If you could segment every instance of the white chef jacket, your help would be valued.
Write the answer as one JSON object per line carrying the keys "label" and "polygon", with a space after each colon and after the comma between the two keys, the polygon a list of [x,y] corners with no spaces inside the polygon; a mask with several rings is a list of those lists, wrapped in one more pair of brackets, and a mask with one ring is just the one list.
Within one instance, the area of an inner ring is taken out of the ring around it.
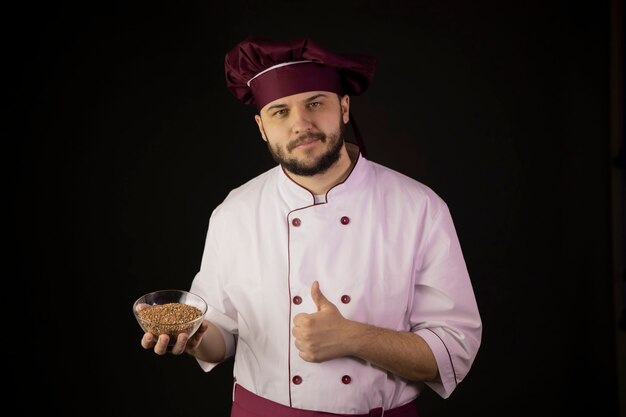
{"label": "white chef jacket", "polygon": [[[365,413],[375,407],[394,408],[415,399],[424,388],[424,383],[411,382],[358,358],[344,357],[320,363],[309,363],[300,358],[291,333],[293,318],[297,313],[318,311],[310,295],[311,283],[318,279],[323,295],[336,305],[345,318],[389,329],[414,332],[425,340],[433,352],[439,369],[440,381],[426,384],[444,398],[448,397],[469,371],[480,345],[482,325],[471,283],[449,211],[444,201],[425,185],[359,155],[353,170],[344,182],[333,187],[326,195],[326,203],[314,204],[314,196],[289,178],[279,165],[233,190],[211,215],[201,266],[189,290],[203,297],[209,305],[207,319],[217,325],[225,337],[228,358],[235,354],[233,374],[238,384],[260,396],[291,407],[344,414]],[[198,361],[206,372],[218,364]]]}

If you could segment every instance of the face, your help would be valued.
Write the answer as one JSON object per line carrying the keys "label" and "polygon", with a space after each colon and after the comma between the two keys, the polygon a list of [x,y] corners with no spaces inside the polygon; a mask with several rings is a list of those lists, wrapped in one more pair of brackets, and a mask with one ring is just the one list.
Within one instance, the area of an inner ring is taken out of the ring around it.
{"label": "face", "polygon": [[264,106],[255,118],[262,136],[266,142],[269,150],[276,162],[289,172],[301,176],[311,176],[324,173],[337,161],[344,146],[343,133],[345,125],[349,119],[349,96],[339,98],[337,94],[324,91],[312,91],[293,95],[276,100]]}

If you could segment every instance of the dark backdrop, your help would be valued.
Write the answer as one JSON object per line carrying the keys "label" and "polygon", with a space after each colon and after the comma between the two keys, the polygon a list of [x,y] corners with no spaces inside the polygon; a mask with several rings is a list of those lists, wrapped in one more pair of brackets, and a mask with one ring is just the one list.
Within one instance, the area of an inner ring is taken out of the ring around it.
{"label": "dark backdrop", "polygon": [[276,37],[311,37],[335,51],[374,54],[381,60],[368,94],[353,99],[353,110],[365,138],[369,157],[429,185],[450,204],[484,322],[483,342],[472,371],[447,401],[427,390],[418,402],[423,416],[481,415],[498,416],[617,416],[618,391],[611,256],[609,121],[609,2],[552,1],[262,1],[209,2],[48,2],[6,8],[5,67],[18,71],[4,80],[10,88],[12,135],[6,139],[11,273],[6,278],[7,294],[20,294],[12,306],[5,336],[11,388],[30,399],[18,405],[25,411],[41,408],[67,415],[228,416],[233,363],[227,362],[205,375],[191,357],[159,357],[140,348],[141,332],[131,313],[132,302],[144,292],[166,288],[187,289],[200,263],[209,214],[231,189],[273,165],[254,125],[252,110],[238,103],[224,87],[223,54],[248,34]]}

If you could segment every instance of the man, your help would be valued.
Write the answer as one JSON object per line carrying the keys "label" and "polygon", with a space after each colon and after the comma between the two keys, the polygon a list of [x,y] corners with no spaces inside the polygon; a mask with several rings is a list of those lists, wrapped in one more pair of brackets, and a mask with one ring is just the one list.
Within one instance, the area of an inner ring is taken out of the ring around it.
{"label": "man", "polygon": [[[449,396],[470,370],[480,344],[482,324],[467,270],[447,205],[431,189],[415,180],[366,159],[360,146],[344,141],[343,128],[350,120],[350,98],[366,90],[374,74],[375,58],[333,54],[308,39],[283,42],[247,38],[228,53],[225,61],[227,86],[239,100],[260,110],[255,117],[261,136],[278,165],[232,191],[212,213],[200,270],[194,279],[190,291],[202,296],[210,306],[205,322],[192,338],[181,334],[171,352],[192,354],[206,372],[233,354],[235,383],[232,417],[264,416],[381,415],[402,417],[418,415],[413,400],[428,386],[444,398]],[[168,336],[145,333],[141,345],[162,355],[167,351]]]}

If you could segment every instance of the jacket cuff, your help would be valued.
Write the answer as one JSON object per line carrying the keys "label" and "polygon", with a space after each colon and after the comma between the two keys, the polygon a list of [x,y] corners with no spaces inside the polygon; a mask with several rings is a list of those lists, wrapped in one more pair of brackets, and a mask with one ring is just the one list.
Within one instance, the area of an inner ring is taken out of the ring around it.
{"label": "jacket cuff", "polygon": [[421,329],[414,332],[425,340],[435,357],[439,374],[438,380],[425,382],[425,384],[443,398],[448,398],[457,386],[458,382],[457,376],[454,369],[451,353],[440,337],[436,334],[434,330],[428,329]]}

